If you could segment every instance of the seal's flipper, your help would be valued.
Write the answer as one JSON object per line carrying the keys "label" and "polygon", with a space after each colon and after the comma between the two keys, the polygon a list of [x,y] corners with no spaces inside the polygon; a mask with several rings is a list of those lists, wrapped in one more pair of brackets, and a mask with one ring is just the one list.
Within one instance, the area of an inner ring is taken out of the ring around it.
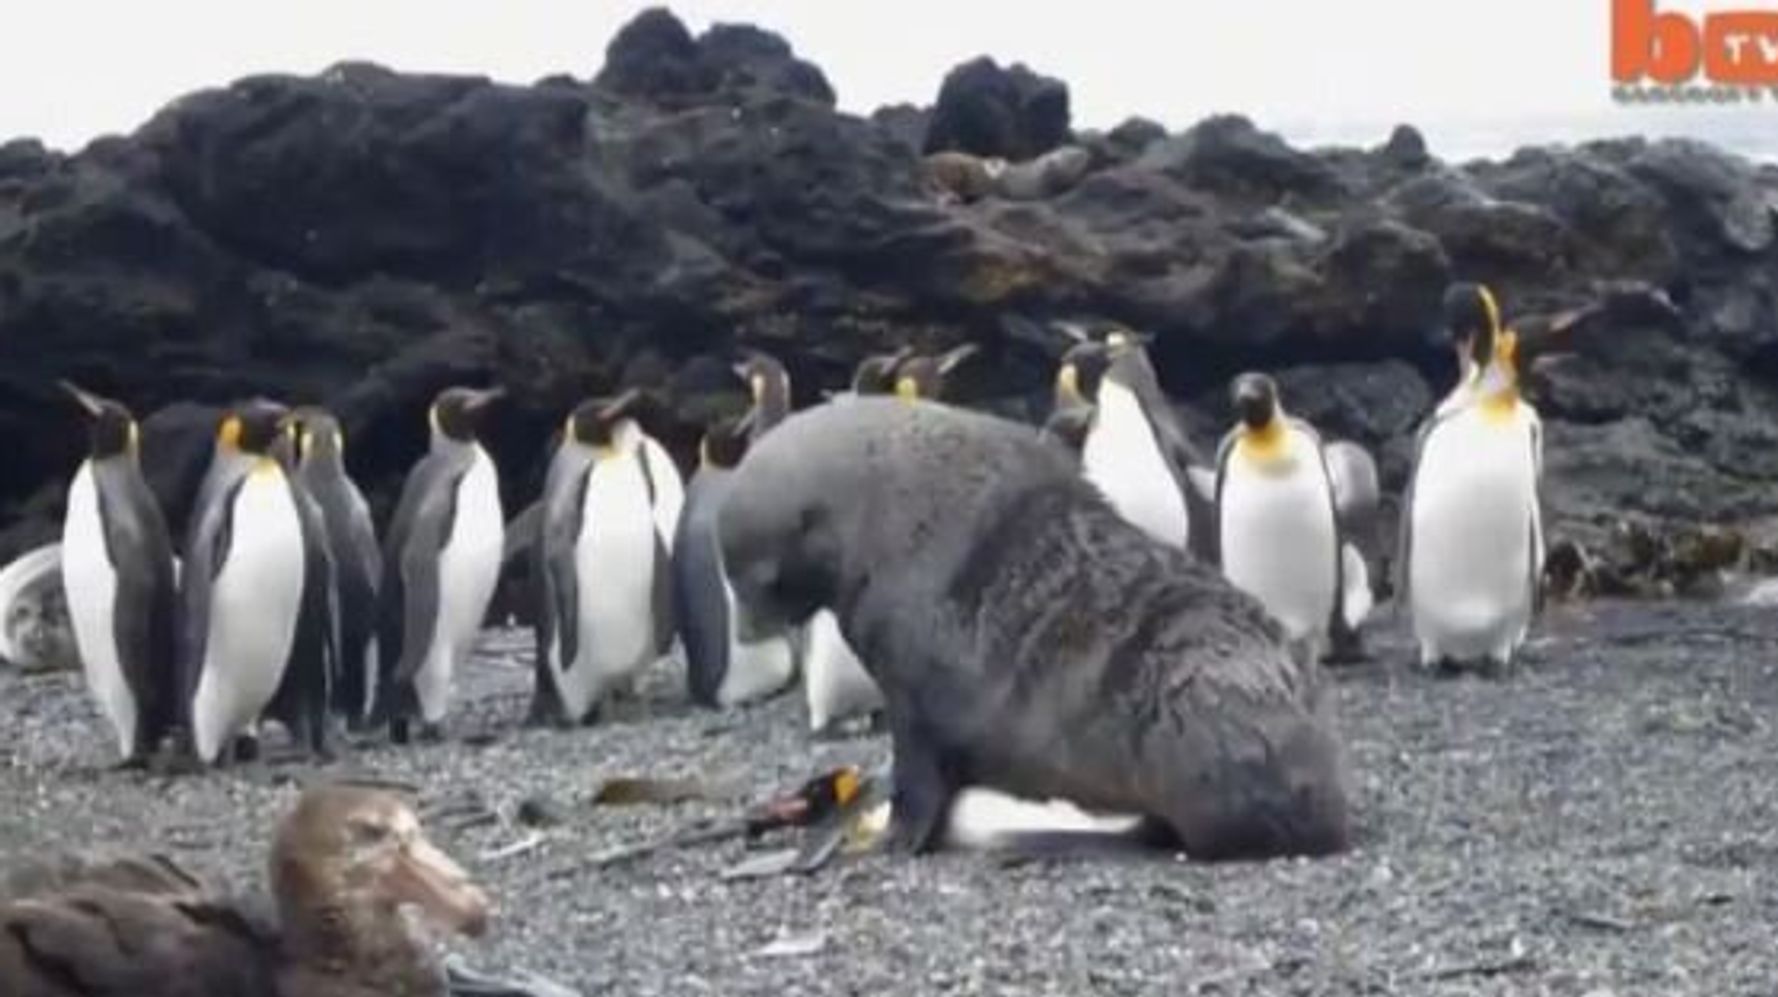
{"label": "seal's flipper", "polygon": [[[907,728],[905,720],[891,719],[891,732],[893,760],[892,789],[893,806],[888,845],[894,851],[916,854],[925,854],[937,850],[942,843],[950,809],[958,788],[932,741]],[[896,717],[906,717],[910,710],[894,710]]]}

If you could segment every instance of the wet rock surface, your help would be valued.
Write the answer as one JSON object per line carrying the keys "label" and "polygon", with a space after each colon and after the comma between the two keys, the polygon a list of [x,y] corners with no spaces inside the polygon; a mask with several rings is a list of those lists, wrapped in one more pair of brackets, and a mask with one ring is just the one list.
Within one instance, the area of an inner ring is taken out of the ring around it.
{"label": "wet rock surface", "polygon": [[[1744,533],[1749,564],[1773,558],[1763,524],[1778,517],[1777,173],[1697,142],[1629,139],[1523,150],[1499,162],[1447,163],[1408,125],[1367,148],[1296,149],[1242,116],[1217,115],[1175,134],[1136,118],[1102,134],[1074,128],[1066,84],[1035,68],[974,59],[934,84],[933,105],[844,115],[823,73],[770,31],[729,24],[695,35],[665,10],[650,10],[613,37],[598,73],[517,85],[343,63],[313,77],[257,76],[181,98],[134,132],[65,156],[26,140],[0,145],[0,535],[0,560],[51,534],[82,431],[51,382],[69,376],[148,415],[185,401],[212,406],[253,392],[336,407],[349,435],[348,461],[381,516],[425,439],[424,404],[450,382],[509,386],[491,441],[513,512],[535,496],[548,432],[578,398],[637,383],[660,389],[646,422],[689,467],[699,420],[742,395],[721,358],[737,344],[771,350],[789,365],[801,404],[841,385],[858,357],[906,343],[933,350],[973,340],[985,348],[964,402],[1038,419],[1057,344],[1007,332],[1067,320],[1125,323],[1153,334],[1156,367],[1209,448],[1226,417],[1222,390],[1247,367],[1291,370],[1286,404],[1329,416],[1380,456],[1389,490],[1401,486],[1414,422],[1455,376],[1437,330],[1439,292],[1453,277],[1492,281],[1515,322],[1636,292],[1670,301],[1672,311],[1614,307],[1571,358],[1531,385],[1551,424],[1550,534],[1609,559],[1604,527],[1623,518],[1663,538],[1705,525]],[[1008,160],[968,199],[932,187],[927,152]],[[201,454],[206,425],[172,422],[151,451]],[[1353,384],[1385,385],[1356,406]],[[1657,593],[1672,579],[1628,587]]]}
{"label": "wet rock surface", "polygon": [[[1778,803],[1778,625],[1770,611],[1678,603],[1558,605],[1536,631],[1520,673],[1509,681],[1436,679],[1409,672],[1405,630],[1385,619],[1370,642],[1379,660],[1334,675],[1342,727],[1352,755],[1360,835],[1357,849],[1333,860],[1201,867],[1185,863],[1002,862],[981,855],[843,858],[815,876],[724,882],[719,873],[749,855],[740,842],[687,848],[596,871],[585,866],[595,852],[738,811],[833,765],[886,759],[884,738],[811,743],[795,695],[727,715],[689,709],[670,674],[656,673],[609,724],[571,732],[517,730],[528,695],[527,637],[513,631],[487,633],[448,744],[402,751],[373,746],[320,769],[289,763],[171,780],[102,771],[111,761],[95,712],[73,675],[0,678],[0,867],[76,843],[161,850],[230,884],[258,884],[270,822],[293,800],[298,779],[372,775],[413,784],[438,840],[490,886],[501,909],[489,938],[457,949],[483,969],[537,971],[593,994],[918,994],[1007,990],[1038,994],[1092,993],[1709,995],[1766,993],[1777,970],[1769,941],[1778,924],[1766,880],[1778,843],[1771,816]],[[607,780],[628,775],[735,788],[733,801],[595,807],[590,800]]]}

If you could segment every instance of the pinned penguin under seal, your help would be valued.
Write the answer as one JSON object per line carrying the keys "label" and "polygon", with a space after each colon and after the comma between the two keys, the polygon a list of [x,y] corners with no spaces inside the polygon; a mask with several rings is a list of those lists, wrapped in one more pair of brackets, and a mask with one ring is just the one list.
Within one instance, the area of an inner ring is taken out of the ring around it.
{"label": "pinned penguin under seal", "polygon": [[541,583],[536,627],[538,655],[531,721],[579,724],[595,720],[598,708],[614,690],[628,685],[645,667],[658,659],[673,634],[668,542],[657,530],[655,480],[630,415],[641,395],[633,389],[616,398],[585,401],[570,414],[546,480],[536,566]]}
{"label": "pinned penguin under seal", "polygon": [[430,450],[408,474],[385,540],[382,579],[379,585],[377,643],[380,678],[375,708],[376,722],[388,722],[394,743],[408,743],[416,716],[427,739],[438,739],[450,702],[455,675],[472,653],[499,575],[503,555],[504,523],[497,468],[479,441],[480,428],[489,406],[505,394],[502,388],[483,390],[454,387],[440,392],[429,409]]}
{"label": "pinned penguin under seal", "polygon": [[179,721],[180,698],[175,639],[177,596],[172,542],[160,509],[141,472],[139,461],[139,428],[131,413],[122,405],[63,381],[60,386],[83,408],[90,422],[88,454],[70,484],[60,552],[62,585],[87,686],[113,730],[120,755],[127,766],[142,766]]}
{"label": "pinned penguin under seal", "polygon": [[216,470],[208,501],[196,508],[194,537],[183,559],[178,640],[182,682],[189,698],[191,748],[202,765],[216,764],[231,747],[239,760],[253,743],[261,716],[272,715],[315,750],[323,750],[325,697],[330,668],[325,540],[304,508],[305,496],[273,452],[290,431],[289,410],[274,402],[254,400],[237,407],[225,419],[220,432],[231,459]]}
{"label": "pinned penguin under seal", "polygon": [[1518,335],[1503,326],[1497,301],[1485,286],[1460,282],[1449,289],[1444,299],[1445,321],[1464,358],[1462,381],[1418,431],[1412,476],[1402,502],[1402,533],[1397,556],[1401,574],[1397,592],[1408,607],[1424,667],[1478,663],[1493,671],[1508,670],[1541,604],[1541,570],[1544,546],[1539,493],[1542,469],[1542,428],[1536,412],[1520,395]]}
{"label": "pinned penguin under seal", "polygon": [[700,464],[689,485],[672,564],[674,611],[686,649],[688,693],[693,702],[714,709],[760,700],[783,690],[796,676],[795,651],[787,635],[768,636],[750,643],[739,639],[732,586],[723,568],[717,534],[717,518],[733,472],[745,453],[756,410],[742,417],[715,420],[700,444]]}
{"label": "pinned penguin under seal", "polygon": [[1235,378],[1230,392],[1238,423],[1221,442],[1217,464],[1216,505],[1219,515],[1219,546],[1223,573],[1236,586],[1257,598],[1284,627],[1288,637],[1303,649],[1305,661],[1319,662],[1328,644],[1330,628],[1342,609],[1344,542],[1338,528],[1333,483],[1324,459],[1321,439],[1311,426],[1283,411],[1274,380],[1265,374],[1247,373]]}

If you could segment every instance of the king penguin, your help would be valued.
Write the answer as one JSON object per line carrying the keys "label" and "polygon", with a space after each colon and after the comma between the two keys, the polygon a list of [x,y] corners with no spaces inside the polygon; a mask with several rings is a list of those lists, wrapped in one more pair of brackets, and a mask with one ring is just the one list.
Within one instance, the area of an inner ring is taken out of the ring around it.
{"label": "king penguin", "polygon": [[164,517],[139,468],[139,427],[126,407],[63,381],[61,386],[86,411],[90,423],[88,453],[70,485],[62,537],[61,572],[74,637],[88,687],[114,732],[124,765],[141,766],[178,721],[179,687],[175,655],[176,594],[173,549]]}
{"label": "king penguin", "polygon": [[1447,328],[1463,352],[1462,381],[1418,431],[1413,472],[1403,500],[1402,532],[1397,561],[1401,574],[1398,590],[1409,608],[1423,666],[1481,663],[1492,670],[1507,670],[1540,605],[1540,573],[1544,546],[1539,495],[1542,461],[1542,431],[1537,412],[1520,397],[1517,364],[1517,335],[1503,326],[1498,305],[1488,287],[1462,282],[1450,288],[1443,301]]}
{"label": "king penguin", "polygon": [[935,401],[946,401],[949,378],[960,366],[980,350],[975,343],[964,343],[942,354],[935,356],[920,354],[911,355],[902,360],[896,369],[895,394],[907,400],[920,399]]}
{"label": "king penguin", "polygon": [[749,350],[734,368],[736,374],[747,384],[752,407],[747,417],[749,445],[780,424],[789,414],[792,407],[791,383],[788,373],[780,361],[761,351]]}
{"label": "king penguin", "polygon": [[533,722],[585,723],[592,721],[609,693],[627,684],[660,655],[661,633],[673,633],[668,545],[657,530],[646,455],[629,414],[641,395],[632,389],[616,398],[585,401],[569,415],[546,479],[539,541],[535,554],[541,586],[536,628],[538,652],[537,681],[531,712]]}
{"label": "king penguin", "polygon": [[766,698],[784,689],[796,676],[795,650],[788,635],[774,635],[755,642],[740,641],[733,588],[724,572],[717,535],[717,518],[733,471],[746,452],[755,410],[741,417],[719,419],[711,424],[700,444],[700,466],[692,477],[674,551],[672,569],[675,614],[686,649],[688,691],[691,701],[710,708],[728,707]]}
{"label": "king penguin", "polygon": [[[281,435],[288,434],[288,410],[276,403],[256,399],[234,409],[223,422],[231,459],[217,471],[208,502],[196,509],[194,538],[183,559],[178,657],[186,688],[190,689],[190,736],[198,762],[214,765],[237,737],[252,734],[286,681],[317,581],[312,572],[322,538],[308,532],[297,487],[273,453]],[[312,611],[307,622],[313,627],[326,622]],[[308,663],[325,678],[326,661]],[[290,726],[297,718],[288,712],[279,718]]]}
{"label": "king penguin", "polygon": [[341,659],[333,688],[332,707],[356,731],[366,722],[377,681],[375,637],[377,587],[382,573],[382,558],[368,504],[344,465],[344,433],[336,417],[322,407],[306,406],[294,411],[298,429],[298,480],[318,507],[331,554],[337,601]]}
{"label": "king penguin", "polygon": [[895,391],[896,373],[901,364],[914,354],[911,347],[904,346],[891,353],[867,355],[856,366],[850,385],[850,391],[853,396],[891,394]]}
{"label": "king penguin", "polygon": [[1079,342],[1065,353],[1057,374],[1056,407],[1063,409],[1084,404],[1093,408],[1081,447],[1082,471],[1124,518],[1158,540],[1214,560],[1214,532],[1210,500],[1193,484],[1190,467],[1204,464],[1180,428],[1161,391],[1143,345],[1128,333],[1114,333],[1108,340]]}
{"label": "king penguin", "polygon": [[408,474],[384,542],[382,578],[378,588],[377,653],[380,679],[374,712],[378,722],[387,719],[394,743],[408,743],[412,718],[418,714],[424,738],[437,739],[450,702],[454,675],[472,653],[499,575],[504,543],[504,523],[497,467],[480,442],[479,432],[489,405],[505,394],[502,388],[483,390],[455,387],[439,392],[429,410],[430,450]]}
{"label": "king penguin", "polygon": [[1219,447],[1215,490],[1222,571],[1232,584],[1256,598],[1284,628],[1288,639],[1303,651],[1303,661],[1318,662],[1327,647],[1330,627],[1342,606],[1343,542],[1338,529],[1333,485],[1319,436],[1310,425],[1287,414],[1280,403],[1275,382],[1267,375],[1247,372],[1235,378],[1230,392],[1238,421]]}

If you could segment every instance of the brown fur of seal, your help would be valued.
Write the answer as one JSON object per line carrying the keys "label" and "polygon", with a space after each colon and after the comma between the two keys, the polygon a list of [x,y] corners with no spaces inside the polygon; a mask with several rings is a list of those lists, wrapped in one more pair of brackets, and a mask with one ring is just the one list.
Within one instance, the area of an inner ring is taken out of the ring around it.
{"label": "brown fur of seal", "polygon": [[1076,471],[1065,449],[1010,421],[927,402],[859,397],[851,405],[812,408],[785,421],[736,472],[719,536],[747,629],[798,622],[827,605],[885,694],[894,755],[893,843],[919,853],[938,846],[957,791],[976,784],[1031,799],[1064,798],[1092,811],[1146,815],[1169,831],[1176,847],[1202,860],[1330,854],[1350,846],[1345,759],[1312,663],[1299,666],[1262,606],[1182,551],[1159,544],[1123,520]]}

